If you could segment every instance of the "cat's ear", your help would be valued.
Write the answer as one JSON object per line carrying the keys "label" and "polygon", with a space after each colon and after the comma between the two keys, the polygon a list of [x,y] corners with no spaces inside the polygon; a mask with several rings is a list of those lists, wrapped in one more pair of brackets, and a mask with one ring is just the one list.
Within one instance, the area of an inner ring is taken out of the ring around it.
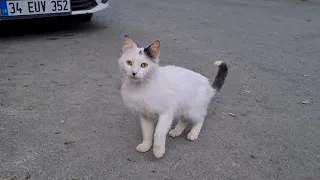
{"label": "cat's ear", "polygon": [[156,60],[158,60],[160,55],[160,42],[161,41],[157,40],[155,41],[146,48],[144,50],[145,54],[151,59]]}
{"label": "cat's ear", "polygon": [[124,35],[122,50],[123,52],[127,52],[126,51],[135,47],[137,47],[137,45],[132,41],[128,35]]}

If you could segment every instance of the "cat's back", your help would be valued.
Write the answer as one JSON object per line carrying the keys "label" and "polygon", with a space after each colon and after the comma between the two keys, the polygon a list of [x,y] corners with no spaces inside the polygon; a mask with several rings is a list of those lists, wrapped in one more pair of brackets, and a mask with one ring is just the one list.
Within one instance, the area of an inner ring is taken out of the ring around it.
{"label": "cat's back", "polygon": [[166,66],[161,68],[159,72],[159,76],[160,82],[158,87],[160,91],[167,92],[172,91],[171,95],[167,93],[166,96],[160,93],[161,97],[170,97],[165,99],[166,101],[170,100],[174,100],[178,104],[179,108],[179,112],[187,112],[191,108],[197,108],[201,107],[206,104],[211,98],[214,94],[214,90],[210,84],[208,79],[204,76],[199,73],[193,71],[182,67],[172,66]]}
{"label": "cat's back", "polygon": [[192,84],[205,83],[205,84],[209,83],[208,79],[204,76],[201,74],[185,68],[177,66],[164,66],[159,69],[159,74],[167,79],[171,81],[176,81],[176,83],[188,83],[188,82]]}

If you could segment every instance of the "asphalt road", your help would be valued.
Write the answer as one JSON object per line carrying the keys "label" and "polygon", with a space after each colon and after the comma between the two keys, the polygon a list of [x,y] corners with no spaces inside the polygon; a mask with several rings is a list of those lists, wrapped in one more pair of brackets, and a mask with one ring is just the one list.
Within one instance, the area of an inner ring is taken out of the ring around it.
{"label": "asphalt road", "polygon": [[[320,3],[312,0],[304,2],[297,0],[226,0],[222,1],[200,0],[138,0],[132,1],[114,0],[108,10],[96,14],[91,23],[85,24],[72,23],[67,20],[56,20],[60,25],[53,25],[52,20],[40,21],[25,21],[11,24],[2,30],[0,44],[0,179],[21,180],[52,180],[77,179],[81,180],[138,179],[179,179],[250,180],[320,180],[320,79]],[[140,45],[145,46],[158,38],[162,43],[161,56],[162,64],[173,64],[192,69],[203,74],[213,80],[217,70],[212,63],[217,60],[224,60],[230,68],[226,83],[212,103],[199,139],[193,143],[186,140],[186,132],[180,137],[174,139],[168,137],[166,155],[161,159],[157,160],[150,151],[144,154],[136,152],[135,148],[142,140],[138,116],[130,113],[124,106],[119,93],[120,79],[117,63],[121,50],[122,36],[127,34]],[[228,113],[235,113],[234,117]]]}

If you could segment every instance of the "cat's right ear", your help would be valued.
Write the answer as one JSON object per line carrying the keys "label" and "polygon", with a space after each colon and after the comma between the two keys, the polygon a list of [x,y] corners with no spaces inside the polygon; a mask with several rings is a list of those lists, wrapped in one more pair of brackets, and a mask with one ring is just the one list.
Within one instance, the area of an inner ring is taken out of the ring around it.
{"label": "cat's right ear", "polygon": [[123,52],[127,52],[126,51],[135,47],[137,47],[137,45],[132,41],[128,35],[124,35],[122,50]]}

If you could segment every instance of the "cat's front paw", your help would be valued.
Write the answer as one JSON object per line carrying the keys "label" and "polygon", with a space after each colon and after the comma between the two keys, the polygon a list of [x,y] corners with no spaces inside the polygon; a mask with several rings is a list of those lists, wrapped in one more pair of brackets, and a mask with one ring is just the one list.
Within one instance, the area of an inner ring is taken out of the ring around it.
{"label": "cat's front paw", "polygon": [[151,148],[152,144],[152,143],[143,142],[137,146],[136,149],[138,152],[142,152],[142,153],[146,152]]}
{"label": "cat's front paw", "polygon": [[178,131],[174,129],[170,131],[169,134],[170,137],[175,137],[180,136],[182,132]]}
{"label": "cat's front paw", "polygon": [[163,156],[165,152],[165,147],[163,146],[155,146],[153,149],[153,154],[154,154],[156,158],[160,158],[163,157]]}
{"label": "cat's front paw", "polygon": [[198,137],[198,133],[194,132],[190,132],[189,134],[188,132],[187,138],[188,140],[193,141],[197,139]]}

